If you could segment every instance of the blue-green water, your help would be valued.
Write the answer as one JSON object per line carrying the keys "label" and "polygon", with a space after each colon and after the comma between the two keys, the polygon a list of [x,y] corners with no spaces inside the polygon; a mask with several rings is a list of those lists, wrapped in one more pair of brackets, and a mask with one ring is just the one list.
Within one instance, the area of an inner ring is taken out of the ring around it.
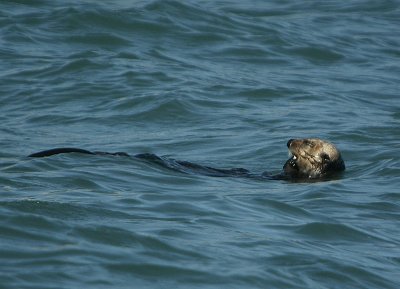
{"label": "blue-green water", "polygon": [[[163,1],[20,1],[0,2],[0,288],[364,288],[400,288],[400,282],[400,103],[399,96],[400,80],[400,1]],[[278,173],[287,158],[287,139],[311,136],[330,140],[341,149],[348,170],[340,180],[312,183],[295,183],[181,174],[140,160],[121,157],[70,154],[30,160],[27,155],[40,150],[63,146],[73,146],[91,150],[124,151],[131,154],[148,152],[221,168],[243,167],[257,173],[268,171]]]}

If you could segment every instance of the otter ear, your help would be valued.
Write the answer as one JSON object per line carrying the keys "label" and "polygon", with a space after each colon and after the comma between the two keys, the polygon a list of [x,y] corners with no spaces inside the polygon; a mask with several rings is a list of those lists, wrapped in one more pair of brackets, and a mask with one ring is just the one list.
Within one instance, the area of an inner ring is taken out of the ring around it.
{"label": "otter ear", "polygon": [[322,160],[326,162],[326,161],[330,161],[330,159],[329,155],[325,153],[321,153],[320,157],[321,157]]}

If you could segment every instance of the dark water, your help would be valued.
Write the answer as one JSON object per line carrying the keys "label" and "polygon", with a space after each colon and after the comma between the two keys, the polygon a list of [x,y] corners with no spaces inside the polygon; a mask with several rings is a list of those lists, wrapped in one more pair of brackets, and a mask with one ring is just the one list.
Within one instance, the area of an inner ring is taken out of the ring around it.
{"label": "dark water", "polygon": [[[0,130],[0,288],[400,288],[400,129],[399,79],[400,75],[400,1],[24,1],[0,1]],[[73,146],[94,150],[152,153],[222,168],[242,167],[256,173],[267,170],[277,174],[287,158],[287,139],[311,136],[330,140],[340,148],[348,169],[340,180],[314,183],[295,183],[181,174],[138,160],[115,156],[61,155],[43,159],[28,159],[27,154],[54,147]]]}

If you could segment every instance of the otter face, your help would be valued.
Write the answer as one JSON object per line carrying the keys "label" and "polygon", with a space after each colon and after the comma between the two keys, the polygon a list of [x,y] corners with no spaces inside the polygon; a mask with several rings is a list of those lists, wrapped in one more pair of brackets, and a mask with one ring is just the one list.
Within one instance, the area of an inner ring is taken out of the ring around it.
{"label": "otter face", "polygon": [[283,167],[285,174],[293,178],[309,178],[307,179],[319,178],[345,170],[345,164],[338,149],[331,143],[318,139],[290,139],[287,144],[289,151],[292,156],[285,164]]}

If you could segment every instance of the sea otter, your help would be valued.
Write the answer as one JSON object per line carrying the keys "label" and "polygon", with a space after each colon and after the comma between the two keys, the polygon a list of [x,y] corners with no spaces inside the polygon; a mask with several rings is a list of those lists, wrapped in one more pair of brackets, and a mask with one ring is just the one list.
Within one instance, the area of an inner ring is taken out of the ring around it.
{"label": "sea otter", "polygon": [[29,157],[46,157],[58,154],[67,153],[81,153],[95,155],[108,155],[128,157],[133,157],[146,160],[151,162],[173,170],[185,173],[191,173],[219,177],[244,177],[270,179],[285,180],[304,180],[325,179],[345,170],[345,164],[338,149],[332,143],[315,138],[307,139],[291,139],[287,142],[287,146],[291,155],[284,165],[281,173],[273,175],[266,172],[261,175],[256,175],[251,173],[247,170],[242,168],[224,169],[214,168],[193,163],[159,156],[150,153],[138,154],[132,156],[124,152],[119,152],[113,153],[97,151],[92,151],[76,148],[58,148],[43,151],[29,155]]}

